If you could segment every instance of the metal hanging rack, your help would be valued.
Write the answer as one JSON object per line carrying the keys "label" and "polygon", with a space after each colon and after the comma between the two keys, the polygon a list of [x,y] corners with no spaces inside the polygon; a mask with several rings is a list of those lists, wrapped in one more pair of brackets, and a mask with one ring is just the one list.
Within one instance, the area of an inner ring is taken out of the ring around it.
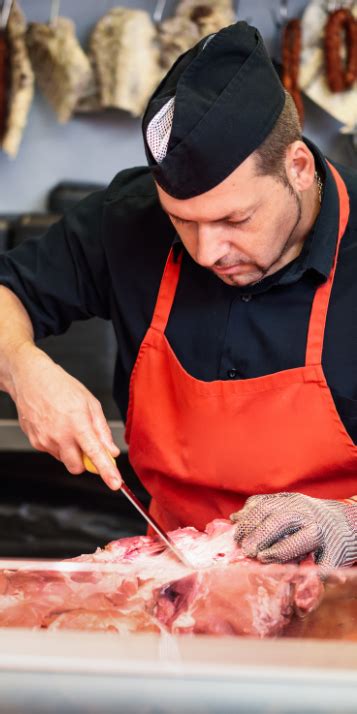
{"label": "metal hanging rack", "polygon": [[274,48],[272,53],[272,57],[278,64],[281,60],[281,33],[282,29],[286,24],[288,20],[289,16],[288,7],[288,0],[279,0],[278,8],[271,11],[275,27],[275,39],[273,45]]}
{"label": "metal hanging rack", "polygon": [[49,23],[51,25],[55,25],[59,17],[61,0],[51,0],[50,14]]}
{"label": "metal hanging rack", "polygon": [[326,9],[328,13],[330,13],[334,12],[339,9],[348,9],[352,10],[353,6],[354,6],[355,0],[326,0]]}
{"label": "metal hanging rack", "polygon": [[237,21],[239,20],[243,20],[249,24],[252,22],[252,17],[244,17],[240,16],[240,10],[241,0],[236,0],[233,7],[235,17]]}
{"label": "metal hanging rack", "polygon": [[160,23],[162,20],[165,10],[167,2],[167,0],[157,0],[153,14],[153,21],[156,23]]}
{"label": "metal hanging rack", "polygon": [[286,23],[288,19],[288,0],[279,0],[279,6],[277,12],[273,11],[274,19],[274,24],[279,31]]}

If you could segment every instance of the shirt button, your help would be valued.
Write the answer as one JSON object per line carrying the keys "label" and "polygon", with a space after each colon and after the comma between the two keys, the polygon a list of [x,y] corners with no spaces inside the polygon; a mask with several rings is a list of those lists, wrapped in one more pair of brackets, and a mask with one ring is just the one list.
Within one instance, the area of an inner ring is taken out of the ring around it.
{"label": "shirt button", "polygon": [[241,296],[241,300],[245,302],[249,302],[251,300],[252,296],[251,294],[244,294]]}
{"label": "shirt button", "polygon": [[227,373],[228,378],[233,379],[237,377],[238,371],[238,370],[233,368],[233,369],[228,370]]}

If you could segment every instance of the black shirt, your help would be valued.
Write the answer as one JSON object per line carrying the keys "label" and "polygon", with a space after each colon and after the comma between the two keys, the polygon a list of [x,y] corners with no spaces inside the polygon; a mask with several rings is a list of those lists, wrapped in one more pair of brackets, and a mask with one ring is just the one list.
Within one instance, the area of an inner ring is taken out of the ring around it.
{"label": "black shirt", "polygon": [[[32,239],[0,256],[0,282],[16,293],[28,311],[34,327],[36,339],[65,331],[72,321],[97,316],[113,321],[118,347],[114,381],[114,396],[124,419],[127,409],[129,379],[141,342],[150,323],[167,255],[175,238],[174,228],[160,206],[148,167],[141,167],[120,172],[105,191],[95,193],[80,203],[39,239]],[[166,333],[171,346],[185,369],[196,378],[207,381],[252,378],[304,365],[308,323],[316,287],[329,275],[336,245],[338,226],[338,201],[336,185],[324,159],[316,147],[309,143],[325,183],[321,211],[299,257],[255,286],[244,288],[226,285],[212,273],[196,264],[185,251],[180,278]],[[323,355],[323,368],[341,418],[352,438],[357,444],[357,172],[337,166],[347,186],[351,203],[349,223],[342,241],[327,319]]]}

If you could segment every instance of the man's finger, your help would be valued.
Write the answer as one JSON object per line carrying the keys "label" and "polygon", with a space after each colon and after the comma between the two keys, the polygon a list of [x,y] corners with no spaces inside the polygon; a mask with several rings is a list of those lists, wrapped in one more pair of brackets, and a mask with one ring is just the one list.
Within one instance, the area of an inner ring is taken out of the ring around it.
{"label": "man's finger", "polygon": [[60,451],[59,456],[60,459],[64,464],[69,472],[73,475],[78,475],[84,472],[85,470],[80,449],[74,444]]}
{"label": "man's finger", "polygon": [[117,457],[120,453],[120,449],[114,442],[112,433],[99,402],[94,402],[90,407],[93,426],[101,442],[113,457]]}
{"label": "man's finger", "polygon": [[104,447],[99,446],[101,445],[86,442],[88,443],[82,445],[83,454],[87,455],[94,465],[98,473],[106,484],[113,490],[119,489],[122,483],[122,479],[120,474],[113,459]]}
{"label": "man's finger", "polygon": [[299,512],[278,510],[280,511],[275,511],[265,518],[261,524],[257,527],[247,536],[241,542],[242,549],[244,554],[249,557],[256,557],[259,551],[265,550],[281,539],[286,537],[306,525],[303,517]]}
{"label": "man's finger", "polygon": [[295,533],[276,543],[269,548],[262,550],[257,554],[257,558],[260,562],[265,563],[277,562],[284,563],[294,560],[317,550],[321,545],[321,530],[317,523],[311,523]]}
{"label": "man's finger", "polygon": [[[282,508],[281,494],[270,494],[266,495],[261,495],[250,497],[241,511],[234,515],[233,519],[237,525],[234,537],[235,541],[239,543],[246,537],[253,533],[255,529],[260,527],[265,520],[273,512]],[[285,506],[284,501],[283,506]]]}

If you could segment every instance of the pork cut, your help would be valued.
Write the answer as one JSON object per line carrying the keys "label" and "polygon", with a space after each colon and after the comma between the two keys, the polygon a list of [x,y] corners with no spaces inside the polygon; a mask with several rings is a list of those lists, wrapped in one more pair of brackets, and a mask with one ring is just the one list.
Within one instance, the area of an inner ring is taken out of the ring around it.
{"label": "pork cut", "polygon": [[192,633],[222,635],[246,635],[260,637],[280,635],[296,613],[308,613],[320,603],[323,587],[315,569],[305,565],[278,566],[257,564],[245,558],[233,540],[234,526],[228,521],[218,519],[209,524],[203,533],[191,527],[176,530],[170,534],[177,547],[181,549],[192,564],[192,568],[185,567],[165,548],[157,537],[141,536],[117,540],[91,554],[47,566],[42,561],[42,570],[0,569],[0,626],[60,629],[101,630],[123,633],[146,632]]}

